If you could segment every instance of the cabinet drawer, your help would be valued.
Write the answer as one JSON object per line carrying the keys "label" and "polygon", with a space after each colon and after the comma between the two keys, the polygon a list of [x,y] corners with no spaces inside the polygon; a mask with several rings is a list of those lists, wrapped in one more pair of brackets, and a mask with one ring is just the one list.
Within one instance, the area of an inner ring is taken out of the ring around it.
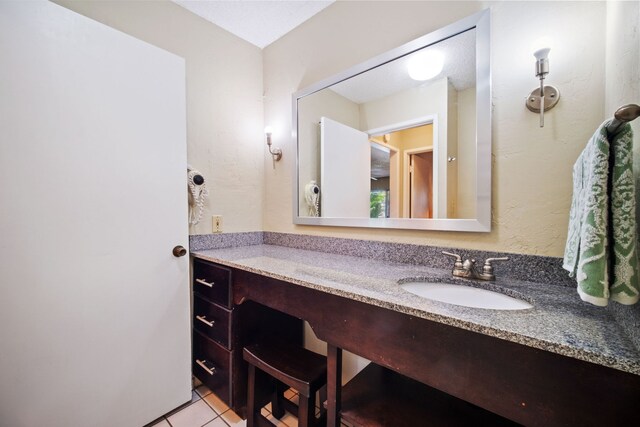
{"label": "cabinet drawer", "polygon": [[205,384],[215,394],[228,405],[232,407],[231,386],[231,376],[233,352],[227,350],[198,332],[194,330],[193,339],[193,361],[192,366],[193,374]]}
{"label": "cabinet drawer", "polygon": [[193,290],[198,294],[212,301],[228,308],[231,308],[230,288],[231,272],[230,270],[221,266],[198,259],[194,259],[193,267],[194,281]]}
{"label": "cabinet drawer", "polygon": [[193,319],[193,325],[195,329],[226,348],[231,348],[231,321],[232,311],[210,302],[194,294]]}

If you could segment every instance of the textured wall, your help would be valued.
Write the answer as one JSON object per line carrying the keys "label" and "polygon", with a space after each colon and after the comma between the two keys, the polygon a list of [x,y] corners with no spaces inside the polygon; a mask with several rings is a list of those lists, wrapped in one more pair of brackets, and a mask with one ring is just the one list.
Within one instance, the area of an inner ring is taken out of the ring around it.
{"label": "textured wall", "polygon": [[[415,243],[556,256],[561,256],[564,248],[570,203],[572,166],[596,126],[603,120],[605,32],[606,4],[601,2],[337,2],[264,50],[265,121],[278,124],[283,131],[274,142],[285,150],[285,156],[275,170],[265,169],[266,195],[264,218],[264,230]],[[295,163],[293,142],[290,136],[291,110],[291,94],[299,89],[491,5],[491,53],[493,93],[493,180],[493,230],[489,233],[469,233],[327,227],[295,226],[292,222],[292,169]],[[531,44],[541,36],[552,37],[551,68],[548,83],[559,87],[563,96],[556,108],[547,114],[546,127],[538,128],[538,117],[524,108],[524,98],[536,85]]]}
{"label": "textured wall", "polygon": [[[211,214],[223,214],[224,231],[254,231],[262,229],[262,212],[264,188],[262,182],[266,146],[263,133],[262,72],[262,50],[168,1],[80,1],[58,0],[59,4],[185,58],[186,71],[188,162],[205,176],[210,195],[201,223],[189,230],[191,234],[211,233]],[[140,212],[141,220],[152,213]]]}
{"label": "textured wall", "polygon": [[[604,102],[605,115],[610,116],[619,106],[631,103],[640,104],[640,2],[607,2],[606,69],[606,94]],[[611,310],[636,346],[640,349],[640,304],[625,306],[618,304],[610,304],[606,309]],[[637,188],[640,188],[640,118],[631,123],[634,131],[634,170]],[[640,202],[637,206],[637,222],[640,221]]]}

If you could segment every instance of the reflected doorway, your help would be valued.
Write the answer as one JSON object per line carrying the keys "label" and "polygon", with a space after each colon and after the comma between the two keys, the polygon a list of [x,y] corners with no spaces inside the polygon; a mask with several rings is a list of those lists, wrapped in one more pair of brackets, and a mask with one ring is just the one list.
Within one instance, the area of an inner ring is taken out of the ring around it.
{"label": "reflected doorway", "polygon": [[[372,206],[379,201],[385,200],[388,207],[388,218],[415,218],[426,219],[439,217],[436,213],[438,208],[438,173],[437,160],[438,152],[436,127],[434,118],[427,118],[417,123],[405,124],[401,127],[390,127],[386,129],[387,133],[380,134],[374,133],[370,134],[372,158],[371,169],[372,173],[371,188]],[[384,161],[388,162],[384,173],[376,172]],[[378,215],[382,208],[378,208],[370,214],[372,218],[384,217]],[[375,191],[384,188],[389,192],[385,199],[382,193]]]}
{"label": "reflected doorway", "polygon": [[408,159],[407,178],[409,185],[407,198],[409,218],[433,218],[433,149],[426,150],[428,151],[412,152],[407,152]]}
{"label": "reflected doorway", "polygon": [[400,202],[399,195],[400,165],[398,149],[379,142],[374,139],[370,139],[371,147],[370,218],[397,218],[399,215],[399,208]]}

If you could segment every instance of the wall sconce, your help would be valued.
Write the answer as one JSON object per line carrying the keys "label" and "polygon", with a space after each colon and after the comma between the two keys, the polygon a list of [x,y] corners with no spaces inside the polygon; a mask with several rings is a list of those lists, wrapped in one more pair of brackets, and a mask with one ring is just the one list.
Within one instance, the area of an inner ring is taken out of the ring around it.
{"label": "wall sconce", "polygon": [[270,126],[266,126],[264,131],[267,139],[267,143],[269,150],[269,151],[272,156],[274,161],[278,161],[281,160],[282,156],[282,150],[279,148],[273,148],[272,150],[272,143],[271,139],[272,133],[272,129]]}
{"label": "wall sconce", "polygon": [[549,71],[549,66],[548,55],[551,48],[543,48],[535,51],[534,55],[536,59],[535,74],[540,80],[540,87],[533,90],[528,96],[526,101],[526,105],[529,110],[540,114],[540,127],[544,127],[544,112],[553,108],[559,100],[560,96],[559,90],[553,86],[544,86],[544,80]]}

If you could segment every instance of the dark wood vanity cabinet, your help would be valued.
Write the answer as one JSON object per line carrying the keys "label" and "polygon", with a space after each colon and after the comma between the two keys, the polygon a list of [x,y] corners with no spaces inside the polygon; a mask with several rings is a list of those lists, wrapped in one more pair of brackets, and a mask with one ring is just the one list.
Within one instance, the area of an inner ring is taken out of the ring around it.
{"label": "dark wood vanity cabinet", "polygon": [[244,417],[246,404],[247,366],[242,357],[242,348],[247,345],[262,342],[285,341],[289,343],[302,343],[302,322],[298,319],[251,301],[246,301],[239,305],[233,304],[233,271],[227,268],[198,258],[193,258],[193,305],[192,316],[193,330],[192,353],[192,374],[205,384],[222,400],[237,413]]}

